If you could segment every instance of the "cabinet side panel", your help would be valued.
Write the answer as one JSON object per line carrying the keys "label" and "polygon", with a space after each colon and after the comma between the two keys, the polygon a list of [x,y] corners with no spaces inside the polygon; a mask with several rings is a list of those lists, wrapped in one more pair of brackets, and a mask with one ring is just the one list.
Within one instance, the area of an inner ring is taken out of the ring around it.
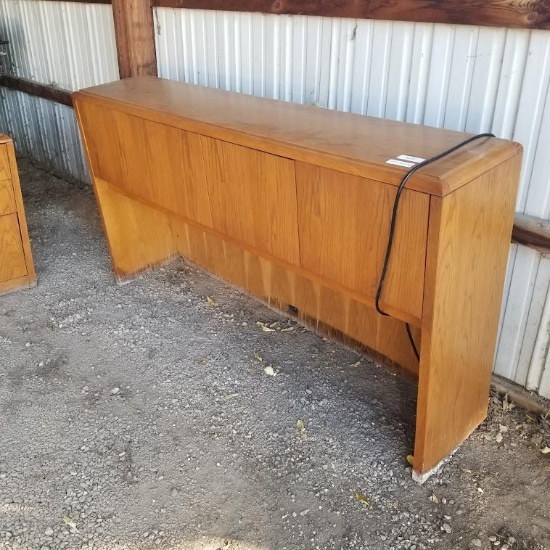
{"label": "cabinet side panel", "polygon": [[105,230],[115,272],[117,279],[123,279],[148,268],[158,266],[171,258],[176,254],[176,250],[169,217],[150,205],[131,199],[118,191],[116,187],[96,177],[94,182],[96,195],[100,206]]}
{"label": "cabinet side panel", "polygon": [[509,160],[444,198],[432,197],[430,221],[420,369],[414,468],[419,473],[427,472],[456,447],[476,428],[486,415],[489,389],[505,274],[509,249],[521,160],[519,155]]}
{"label": "cabinet side panel", "polygon": [[108,108],[78,99],[74,101],[81,131],[83,135],[87,157],[92,177],[98,177],[113,184],[122,185],[124,180],[120,146],[113,116],[113,110]]}
{"label": "cabinet side panel", "polygon": [[[387,244],[391,212],[396,191],[395,187],[379,182],[303,163],[296,163],[301,266],[323,277],[337,282],[352,290],[373,298],[376,292]],[[401,198],[399,213],[391,259],[382,297],[381,304],[409,314],[414,317],[421,318],[429,205],[429,196],[418,192],[405,190]]]}

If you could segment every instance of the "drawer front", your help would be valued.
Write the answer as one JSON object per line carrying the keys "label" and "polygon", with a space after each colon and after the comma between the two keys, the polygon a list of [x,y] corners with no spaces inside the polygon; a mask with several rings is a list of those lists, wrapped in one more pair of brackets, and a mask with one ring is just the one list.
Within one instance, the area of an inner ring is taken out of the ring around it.
{"label": "drawer front", "polygon": [[20,232],[18,220],[16,213],[0,217],[0,281],[6,281],[27,275],[27,270]]}
{"label": "drawer front", "polygon": [[8,156],[7,151],[7,144],[2,144],[4,145],[0,145],[0,180],[7,180],[11,178]]}
{"label": "drawer front", "polygon": [[[383,264],[388,237],[391,213],[397,187],[387,184],[303,163],[296,163],[296,168],[301,267],[363,295],[374,299]],[[382,309],[389,306],[394,314],[399,310],[419,319],[422,315],[423,293],[429,206],[429,195],[405,189],[401,198],[392,254],[381,300]]]}
{"label": "drawer front", "polygon": [[0,180],[0,216],[8,214],[15,213],[16,211],[13,188],[11,180],[7,179],[8,180]]}

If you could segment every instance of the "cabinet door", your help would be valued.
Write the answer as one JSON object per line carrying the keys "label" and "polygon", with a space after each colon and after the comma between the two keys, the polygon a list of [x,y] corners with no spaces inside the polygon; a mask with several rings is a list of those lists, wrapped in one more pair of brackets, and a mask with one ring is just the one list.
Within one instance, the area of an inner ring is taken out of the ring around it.
{"label": "cabinet door", "polygon": [[[363,295],[374,298],[383,264],[387,242],[392,208],[397,188],[391,185],[303,163],[296,162],[296,174],[300,244],[300,258],[302,267]],[[391,313],[398,316],[401,311],[420,320],[422,313],[423,292],[429,208],[429,195],[414,191],[405,190],[401,198],[392,253],[381,301],[381,305],[391,309]]]}
{"label": "cabinet door", "polygon": [[299,264],[298,234],[294,161],[245,147],[206,137],[201,135],[201,147],[203,155],[214,229],[258,250],[295,265]]}
{"label": "cabinet door", "polygon": [[80,102],[78,108],[83,124],[93,175],[133,195],[208,227],[212,227],[211,215],[199,138],[196,134],[90,103]]}
{"label": "cabinet door", "polygon": [[27,272],[20,231],[18,220],[16,214],[5,215],[0,217],[0,281],[6,281],[20,277],[25,276]]}
{"label": "cabinet door", "polygon": [[16,212],[13,189],[11,180],[0,180],[0,216]]}

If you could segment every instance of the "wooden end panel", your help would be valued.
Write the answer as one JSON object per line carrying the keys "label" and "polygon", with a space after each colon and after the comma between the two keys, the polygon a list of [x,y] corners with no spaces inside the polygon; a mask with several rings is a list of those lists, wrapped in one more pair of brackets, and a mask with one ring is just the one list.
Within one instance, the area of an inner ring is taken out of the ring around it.
{"label": "wooden end panel", "polygon": [[[10,214],[16,212],[15,202],[13,189],[11,180],[0,180],[0,216]],[[3,148],[4,147],[0,147],[0,156]]]}
{"label": "wooden end panel", "polygon": [[[396,190],[393,186],[328,169],[297,162],[296,168],[301,267],[328,279],[336,281],[352,290],[373,298],[376,292],[386,249],[391,213]],[[382,307],[387,306],[417,318],[422,316],[425,261],[429,207],[429,195],[405,189],[401,198],[398,220],[392,254],[381,302]]]}
{"label": "wooden end panel", "polygon": [[116,185],[121,185],[123,181],[123,175],[121,159],[122,154],[114,122],[112,110],[81,99],[76,94],[74,101],[82,134],[84,139],[90,169],[93,177],[97,177]]}
{"label": "wooden end panel", "polygon": [[414,468],[418,473],[425,473],[456,448],[479,424],[486,416],[488,397],[507,261],[509,250],[521,161],[521,153],[517,156],[444,198],[433,197],[431,206],[418,397]]}
{"label": "wooden end panel", "polygon": [[0,217],[0,281],[8,281],[22,277],[27,275],[27,268],[21,238],[18,219],[16,214],[5,215]]}
{"label": "wooden end panel", "polygon": [[214,229],[239,241],[297,266],[299,261],[298,231],[294,164],[291,160],[229,143],[201,136],[201,144],[205,165]]}
{"label": "wooden end panel", "polygon": [[171,258],[176,254],[176,250],[169,217],[165,214],[139,201],[131,199],[118,191],[116,187],[96,177],[94,182],[104,227],[116,277],[120,280],[131,276],[148,268],[157,266]]}

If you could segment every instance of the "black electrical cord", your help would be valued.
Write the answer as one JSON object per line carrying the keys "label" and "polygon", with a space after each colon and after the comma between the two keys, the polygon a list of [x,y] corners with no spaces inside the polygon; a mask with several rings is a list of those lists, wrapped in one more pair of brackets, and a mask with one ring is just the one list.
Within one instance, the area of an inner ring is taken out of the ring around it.
{"label": "black electrical cord", "polygon": [[418,361],[420,360],[420,355],[416,345],[413,338],[409,323],[405,322],[405,326],[406,330],[409,340],[410,343],[415,356]]}
{"label": "black electrical cord", "polygon": [[[380,300],[391,256],[394,238],[399,204],[402,192],[406,184],[413,174],[422,168],[452,153],[470,143],[476,140],[487,137],[496,137],[491,133],[482,133],[471,137],[444,151],[415,165],[405,174],[400,183],[397,190],[392,210],[389,232],[384,261],[375,297],[375,307],[377,312],[384,316],[389,316],[380,307]],[[407,334],[416,357],[419,361],[419,353],[412,336],[409,324],[405,323]]]}

